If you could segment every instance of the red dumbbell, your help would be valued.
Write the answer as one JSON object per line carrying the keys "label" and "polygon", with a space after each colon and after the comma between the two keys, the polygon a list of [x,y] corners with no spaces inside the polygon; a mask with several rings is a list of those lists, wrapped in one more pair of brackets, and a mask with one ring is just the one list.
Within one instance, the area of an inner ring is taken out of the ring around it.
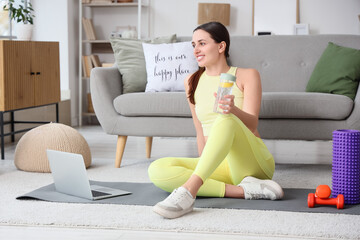
{"label": "red dumbbell", "polygon": [[312,208],[316,205],[314,204],[325,205],[336,205],[338,209],[343,209],[344,205],[344,197],[341,193],[335,198],[329,198],[331,194],[331,190],[329,186],[327,185],[319,185],[316,189],[316,193],[309,193],[308,196],[308,208]]}

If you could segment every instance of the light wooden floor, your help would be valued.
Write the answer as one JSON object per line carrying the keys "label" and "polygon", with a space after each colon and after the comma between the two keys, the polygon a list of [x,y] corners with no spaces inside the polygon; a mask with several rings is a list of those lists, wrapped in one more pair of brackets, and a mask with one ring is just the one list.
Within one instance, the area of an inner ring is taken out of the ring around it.
{"label": "light wooden floor", "polygon": [[[131,240],[136,239],[163,240],[167,239],[172,240],[196,240],[200,239],[215,240],[237,240],[248,239],[252,240],[267,239],[300,239],[300,238],[288,236],[262,236],[226,234],[187,233],[181,232],[140,231],[109,229],[70,228],[64,228],[44,226],[16,226],[0,225],[0,239],[8,240],[19,239],[35,239],[40,240],[44,239],[61,240],[65,239],[69,240],[74,239],[100,239],[104,240],[111,239],[127,239]],[[77,130],[83,135],[88,142],[90,146],[93,158],[115,158],[116,141],[117,137],[108,135],[103,132],[100,126],[85,126]],[[195,139],[177,139],[169,141],[162,139],[154,138],[152,158],[169,155],[196,156],[197,149]],[[124,154],[124,158],[144,158],[145,154],[145,138],[129,137]],[[16,143],[6,144],[6,159],[13,159]]]}

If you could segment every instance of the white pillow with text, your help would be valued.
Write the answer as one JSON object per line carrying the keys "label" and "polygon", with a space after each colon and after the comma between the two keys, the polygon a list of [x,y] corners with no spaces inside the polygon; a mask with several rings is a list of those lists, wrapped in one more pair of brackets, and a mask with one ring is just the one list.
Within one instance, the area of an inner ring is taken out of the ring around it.
{"label": "white pillow with text", "polygon": [[142,43],[146,63],[147,83],[145,92],[157,92],[180,91],[185,91],[184,86],[184,80],[186,76],[193,73],[198,70],[198,65],[193,52],[193,48],[190,42],[178,42],[180,43],[158,44],[152,44]]}

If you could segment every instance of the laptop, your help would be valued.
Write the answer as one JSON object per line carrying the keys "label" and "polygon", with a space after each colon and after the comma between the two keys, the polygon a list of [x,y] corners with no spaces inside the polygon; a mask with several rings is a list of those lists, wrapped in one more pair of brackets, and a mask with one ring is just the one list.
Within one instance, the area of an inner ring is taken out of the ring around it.
{"label": "laptop", "polygon": [[96,200],[118,196],[127,195],[132,193],[130,192],[121,190],[97,185],[90,185],[85,166],[83,158],[81,154],[70,153],[66,152],[51,150],[47,149],[47,156],[49,161],[50,167],[54,181],[56,191],[70,195],[88,199],[92,200]]}

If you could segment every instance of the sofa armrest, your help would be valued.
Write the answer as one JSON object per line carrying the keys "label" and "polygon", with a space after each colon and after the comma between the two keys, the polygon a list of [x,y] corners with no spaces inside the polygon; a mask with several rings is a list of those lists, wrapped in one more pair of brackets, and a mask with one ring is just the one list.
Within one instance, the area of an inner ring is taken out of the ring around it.
{"label": "sofa armrest", "polygon": [[357,90],[356,96],[354,102],[354,106],[352,111],[350,115],[346,121],[347,123],[347,128],[352,129],[360,130],[360,85]]}
{"label": "sofa armrest", "polygon": [[115,110],[113,104],[113,100],[118,96],[122,94],[123,83],[122,82],[122,77],[119,71],[116,67],[97,67],[92,69],[90,77],[90,88],[92,101],[95,113],[102,127],[106,133],[111,133],[115,127],[116,119],[119,115]]}

